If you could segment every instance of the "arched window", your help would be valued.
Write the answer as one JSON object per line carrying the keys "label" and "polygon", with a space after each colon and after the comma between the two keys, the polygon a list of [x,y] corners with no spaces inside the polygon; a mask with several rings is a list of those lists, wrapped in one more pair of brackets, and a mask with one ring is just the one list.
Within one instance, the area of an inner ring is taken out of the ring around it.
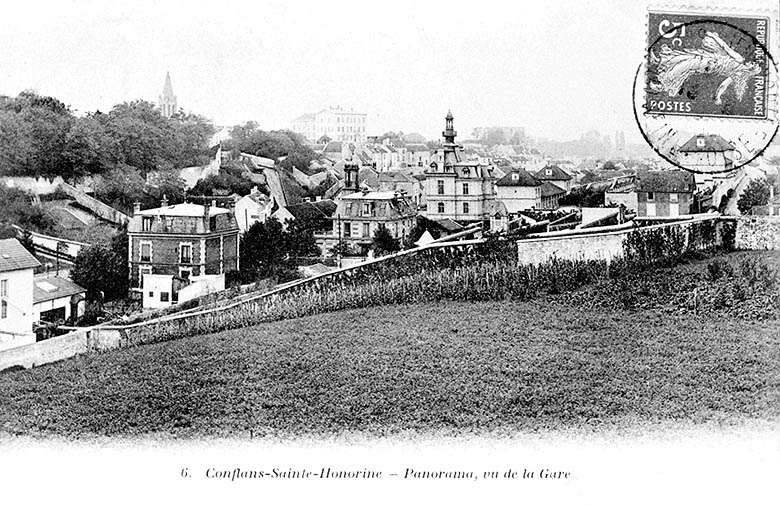
{"label": "arched window", "polygon": [[444,203],[440,202],[439,204],[438,202],[438,213],[444,213]]}

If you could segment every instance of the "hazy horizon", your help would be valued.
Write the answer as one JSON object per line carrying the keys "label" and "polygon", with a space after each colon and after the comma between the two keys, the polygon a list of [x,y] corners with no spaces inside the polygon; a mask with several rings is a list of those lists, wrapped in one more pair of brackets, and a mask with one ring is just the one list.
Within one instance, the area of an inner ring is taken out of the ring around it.
{"label": "hazy horizon", "polygon": [[460,138],[467,138],[477,126],[522,126],[531,137],[558,140],[576,139],[591,129],[612,137],[616,131],[624,131],[628,143],[642,142],[633,118],[631,94],[634,74],[643,57],[646,6],[615,0],[600,0],[586,3],[556,1],[524,5],[502,2],[401,2],[379,7],[353,2],[266,2],[260,5],[235,0],[219,5],[173,1],[158,4],[148,1],[103,3],[92,1],[14,3],[6,7],[10,21],[0,35],[0,41],[6,49],[0,57],[0,94],[15,95],[27,88],[59,99],[81,114],[135,99],[157,102],[168,70],[180,108],[209,117],[217,125],[229,126],[253,119],[264,129],[289,128],[292,118],[335,105],[368,113],[368,135],[390,131],[419,132],[430,140],[440,137],[445,113],[452,110]]}

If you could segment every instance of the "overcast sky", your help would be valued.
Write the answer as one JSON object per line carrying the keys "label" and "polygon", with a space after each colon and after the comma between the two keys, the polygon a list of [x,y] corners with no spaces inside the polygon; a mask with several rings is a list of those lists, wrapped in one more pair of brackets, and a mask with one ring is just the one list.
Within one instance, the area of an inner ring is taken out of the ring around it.
{"label": "overcast sky", "polygon": [[646,6],[625,0],[512,2],[474,1],[465,2],[369,2],[316,1],[246,2],[101,1],[15,2],[3,6],[3,26],[0,37],[0,94],[14,95],[27,88],[59,98],[78,113],[108,109],[118,102],[140,98],[157,102],[168,70],[181,108],[207,116],[221,126],[255,119],[265,129],[289,127],[292,118],[333,104],[367,113],[369,134],[390,130],[417,131],[429,138],[439,137],[447,109],[451,108],[462,139],[476,126],[525,126],[530,135],[568,140],[592,128],[610,136],[622,129],[630,142],[640,139],[633,118],[631,94],[634,73],[643,56]]}

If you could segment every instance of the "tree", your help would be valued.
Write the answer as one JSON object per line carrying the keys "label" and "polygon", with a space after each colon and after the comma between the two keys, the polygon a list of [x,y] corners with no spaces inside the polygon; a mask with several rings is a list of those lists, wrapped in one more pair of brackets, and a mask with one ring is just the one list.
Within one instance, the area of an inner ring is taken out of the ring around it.
{"label": "tree", "polygon": [[127,294],[128,286],[127,256],[122,256],[110,247],[99,245],[92,245],[80,251],[74,262],[71,274],[73,281],[86,289],[88,299],[100,301],[124,298]]}
{"label": "tree", "polygon": [[103,125],[93,114],[82,118],[78,118],[66,135],[62,156],[67,178],[101,173],[111,167],[111,155],[116,149],[116,141],[107,135]]}
{"label": "tree", "polygon": [[380,226],[375,232],[373,240],[373,248],[376,256],[381,256],[395,252],[400,251],[400,244],[398,239],[393,238],[389,231],[386,227]]}
{"label": "tree", "polygon": [[[200,195],[209,196],[214,195],[214,190],[218,189],[223,190],[243,196],[249,194],[255,184],[243,174],[246,174],[238,162],[231,161],[221,167],[217,175],[210,175],[203,179],[199,180],[189,193],[193,195]],[[265,185],[261,185],[257,188],[268,196],[269,191]]]}
{"label": "tree", "polygon": [[250,282],[269,277],[275,277],[279,280],[288,278],[291,274],[290,270],[294,270],[296,266],[287,247],[287,241],[281,223],[275,218],[270,218],[263,222],[257,222],[250,227],[241,239],[240,252],[240,271],[245,282]]}
{"label": "tree", "polygon": [[765,205],[768,203],[770,192],[770,187],[766,180],[760,179],[754,179],[747,186],[737,201],[737,207],[742,214],[747,214],[755,206]]}
{"label": "tree", "polygon": [[102,201],[115,207],[127,213],[131,212],[134,202],[143,200],[145,196],[144,191],[146,185],[144,179],[139,170],[134,167],[128,165],[120,164],[115,168],[107,172],[95,180],[95,196]]}

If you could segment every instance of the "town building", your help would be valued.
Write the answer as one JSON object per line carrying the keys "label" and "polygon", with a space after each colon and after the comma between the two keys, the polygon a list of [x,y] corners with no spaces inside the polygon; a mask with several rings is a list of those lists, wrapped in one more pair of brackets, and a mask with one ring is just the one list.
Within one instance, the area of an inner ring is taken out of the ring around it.
{"label": "town building", "polygon": [[300,134],[314,144],[324,136],[332,140],[362,143],[366,141],[366,114],[351,110],[347,111],[340,107],[324,109],[315,113],[305,113],[292,121],[292,131]]}
{"label": "town building", "polygon": [[264,223],[278,207],[273,199],[258,190],[256,185],[249,194],[242,197],[237,201],[233,210],[239,230],[244,233],[254,224],[258,222]]}
{"label": "town building", "polygon": [[139,204],[135,205],[134,214],[128,226],[129,247],[128,256],[131,287],[138,292],[146,291],[143,280],[145,274],[174,276],[188,283],[196,281],[195,276],[222,275],[239,268],[239,229],[233,211],[210,204],[200,205],[189,203],[169,205],[164,198],[161,207],[142,211]]}
{"label": "town building", "polygon": [[536,179],[526,171],[520,168],[515,168],[508,173],[496,182],[496,187],[497,197],[506,207],[508,213],[515,214],[522,210],[537,208],[542,207],[542,195],[541,191],[542,183]]}
{"label": "town building", "polygon": [[381,191],[394,191],[411,197],[413,203],[415,207],[419,206],[421,201],[422,187],[419,181],[413,177],[401,171],[392,171],[390,172],[383,172],[378,175],[378,189]]}
{"label": "town building", "polygon": [[86,303],[86,289],[66,278],[59,276],[51,276],[42,278],[35,278],[33,288],[33,317],[36,322],[54,323],[78,319],[84,314]]}
{"label": "town building", "polygon": [[429,219],[451,219],[461,224],[485,223],[487,227],[496,210],[496,203],[493,185],[494,179],[491,165],[476,161],[466,161],[461,154],[461,146],[455,143],[456,134],[452,115],[449,111],[445,119],[444,141],[425,173],[426,215]]}
{"label": "town building", "polygon": [[170,75],[169,71],[166,75],[163,91],[159,99],[159,106],[161,114],[168,119],[178,112],[177,101],[176,95],[174,95]]}
{"label": "town building", "polygon": [[733,162],[735,148],[718,134],[711,135],[699,134],[694,136],[678,148],[677,160],[679,164],[695,173],[694,178],[698,189],[712,188],[723,180],[733,177]]}
{"label": "town building", "polygon": [[641,217],[666,216],[674,216],[690,214],[696,185],[692,173],[681,170],[672,171],[650,171],[638,173],[636,181],[637,205],[637,215]]}
{"label": "town building", "polygon": [[557,165],[547,165],[534,174],[535,178],[542,182],[548,182],[555,185],[564,190],[565,194],[571,192],[572,182],[572,176],[567,173]]}
{"label": "town building", "polygon": [[32,328],[35,321],[33,289],[34,269],[41,264],[30,252],[25,249],[17,239],[0,239],[0,351],[11,348],[33,343],[37,340]]}
{"label": "town building", "polygon": [[429,166],[431,161],[431,151],[426,144],[411,143],[406,145],[406,157],[405,162],[407,167],[413,167],[424,168]]}
{"label": "town building", "polygon": [[345,177],[345,185],[332,220],[332,234],[326,247],[340,243],[364,255],[367,254],[373,243],[374,236],[379,228],[386,228],[392,237],[403,241],[415,224],[417,212],[411,197],[396,191],[374,191],[365,187],[361,189],[358,184],[358,167],[354,164],[348,164],[344,167]]}
{"label": "town building", "polygon": [[542,183],[540,188],[541,194],[541,202],[540,209],[553,210],[559,208],[559,199],[565,196],[566,192],[558,186],[547,181]]}

